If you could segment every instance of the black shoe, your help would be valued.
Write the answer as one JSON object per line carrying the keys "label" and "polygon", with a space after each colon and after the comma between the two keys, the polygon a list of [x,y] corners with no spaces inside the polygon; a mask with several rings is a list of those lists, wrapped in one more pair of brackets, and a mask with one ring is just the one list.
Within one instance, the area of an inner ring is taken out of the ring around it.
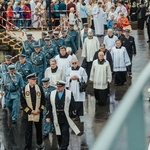
{"label": "black shoe", "polygon": [[12,120],[12,124],[16,124],[18,122],[16,120]]}
{"label": "black shoe", "polygon": [[147,42],[148,44],[150,41],[149,39]]}

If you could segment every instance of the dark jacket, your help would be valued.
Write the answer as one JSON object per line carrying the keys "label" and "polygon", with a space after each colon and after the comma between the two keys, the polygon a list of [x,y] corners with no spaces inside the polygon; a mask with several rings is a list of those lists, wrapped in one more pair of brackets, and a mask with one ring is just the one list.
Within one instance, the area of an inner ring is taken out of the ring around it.
{"label": "dark jacket", "polygon": [[[25,87],[23,87],[21,94],[21,105],[23,109],[23,119],[28,119],[28,114],[31,114],[32,110],[31,109],[27,104],[25,97],[25,93],[26,95],[25,91]],[[45,96],[43,90],[41,86],[39,86],[41,93],[41,103],[39,108],[40,112],[40,116],[42,119],[43,115],[43,111],[45,107]],[[30,86],[31,101],[32,101],[33,110],[35,110],[36,102],[36,94],[35,87],[31,88]]]}

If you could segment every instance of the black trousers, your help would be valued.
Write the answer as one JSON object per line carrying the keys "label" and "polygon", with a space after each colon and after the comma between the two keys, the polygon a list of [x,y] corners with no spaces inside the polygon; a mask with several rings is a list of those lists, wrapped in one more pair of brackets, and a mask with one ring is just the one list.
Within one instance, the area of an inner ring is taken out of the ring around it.
{"label": "black trousers", "polygon": [[99,106],[105,106],[107,104],[108,94],[108,88],[106,89],[94,89],[94,93],[96,101]]}
{"label": "black trousers", "polygon": [[92,62],[87,62],[86,71],[88,78],[89,79],[92,66]]}
{"label": "black trousers", "polygon": [[69,126],[68,122],[64,123],[59,123],[61,134],[62,135],[57,135],[58,143],[60,150],[67,150],[67,148],[69,145]]}
{"label": "black trousers", "polygon": [[133,55],[132,54],[128,54],[130,59],[131,65],[127,66],[127,71],[130,73],[132,73],[132,61]]}
{"label": "black trousers", "polygon": [[25,146],[24,150],[31,150],[32,148],[32,134],[33,130],[32,127],[34,123],[36,130],[36,141],[38,145],[41,145],[43,141],[42,138],[42,120],[41,118],[39,122],[34,122],[26,120],[24,120],[25,134]]}
{"label": "black trousers", "polygon": [[142,19],[138,19],[138,23],[137,26],[138,24],[138,29],[143,30],[144,28],[144,26],[145,18],[140,18]]}
{"label": "black trousers", "polygon": [[114,80],[116,85],[123,85],[126,81],[126,71],[118,71],[120,72],[115,72],[115,80]]}
{"label": "black trousers", "polygon": [[84,115],[83,110],[83,102],[75,102],[76,114],[78,117],[81,116],[83,116]]}
{"label": "black trousers", "polygon": [[87,23],[87,18],[81,18],[82,20],[83,25],[85,23]]}

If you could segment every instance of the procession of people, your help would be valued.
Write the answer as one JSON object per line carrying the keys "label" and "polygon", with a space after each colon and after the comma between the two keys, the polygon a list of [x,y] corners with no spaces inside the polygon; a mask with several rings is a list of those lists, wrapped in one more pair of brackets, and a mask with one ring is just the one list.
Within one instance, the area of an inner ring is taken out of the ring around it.
{"label": "procession of people", "polygon": [[[27,39],[22,43],[22,51],[17,62],[13,63],[11,55],[5,55],[5,61],[0,65],[1,87],[3,98],[3,110],[7,107],[10,111],[12,124],[17,124],[17,120],[19,115],[20,106],[23,111],[22,121],[23,120],[25,139],[25,145],[24,150],[32,150],[32,127],[34,123],[36,131],[36,139],[37,149],[43,149],[44,145],[43,138],[48,138],[50,132],[55,133],[57,136],[59,150],[67,150],[69,145],[70,128],[78,137],[81,132],[74,122],[75,121],[81,121],[81,116],[84,116],[84,104],[87,98],[86,92],[86,88],[91,81],[92,83],[97,106],[106,106],[109,100],[110,83],[116,86],[124,86],[127,81],[127,75],[132,79],[132,62],[133,56],[136,56],[136,47],[134,37],[130,35],[131,31],[130,29],[125,27],[130,26],[128,19],[129,14],[122,2],[118,2],[115,10],[113,14],[114,5],[109,6],[104,10],[103,3],[98,1],[92,10],[86,10],[85,4],[82,2],[82,10],[87,11],[88,14],[83,17],[81,12],[82,27],[78,24],[71,22],[68,28],[65,28],[60,31],[49,30],[48,32],[42,32],[41,36],[37,41],[33,39],[33,34],[29,32],[26,36]],[[114,17],[117,22],[113,21],[111,28],[105,29],[104,22],[104,16],[107,9],[110,20]],[[81,51],[81,56],[83,60],[81,64],[79,64],[78,55],[79,51]],[[89,22],[87,18],[90,12],[93,17]],[[76,26],[80,26],[81,30],[76,30]],[[100,37],[104,37],[103,41],[100,43]],[[74,2],[70,2],[73,8]],[[94,28],[91,27],[93,23]],[[110,15],[110,10],[112,11]]]}

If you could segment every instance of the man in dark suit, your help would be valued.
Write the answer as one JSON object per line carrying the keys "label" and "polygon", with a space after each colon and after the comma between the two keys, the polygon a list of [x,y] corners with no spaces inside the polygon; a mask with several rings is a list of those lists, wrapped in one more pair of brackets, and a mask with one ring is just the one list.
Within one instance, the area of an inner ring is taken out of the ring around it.
{"label": "man in dark suit", "polygon": [[44,147],[42,137],[42,116],[45,104],[45,98],[44,93],[42,87],[36,84],[36,74],[34,73],[27,76],[28,82],[28,83],[23,89],[21,93],[21,103],[23,110],[23,121],[25,129],[25,146],[24,150],[31,150],[32,148],[32,124],[34,123],[36,130],[37,148],[37,149],[41,149]]}
{"label": "man in dark suit", "polygon": [[47,105],[48,114],[47,115],[47,122],[51,121],[49,120],[52,119],[53,119],[55,129],[58,141],[59,146],[59,150],[67,150],[67,148],[69,145],[69,127],[71,127],[73,131],[77,134],[81,133],[74,123],[71,118],[75,118],[76,117],[75,104],[73,94],[71,91],[65,89],[65,82],[63,81],[57,81],[57,86],[56,90],[52,91],[49,98],[51,99],[47,102],[49,102]]}
{"label": "man in dark suit", "polygon": [[132,58],[134,54],[135,57],[136,53],[136,48],[135,41],[133,36],[130,36],[130,31],[131,30],[127,29],[124,31],[124,35],[126,35],[121,39],[122,45],[123,46],[125,47],[129,56],[131,62],[131,66],[130,64],[127,68],[128,74],[128,76],[132,77]]}

